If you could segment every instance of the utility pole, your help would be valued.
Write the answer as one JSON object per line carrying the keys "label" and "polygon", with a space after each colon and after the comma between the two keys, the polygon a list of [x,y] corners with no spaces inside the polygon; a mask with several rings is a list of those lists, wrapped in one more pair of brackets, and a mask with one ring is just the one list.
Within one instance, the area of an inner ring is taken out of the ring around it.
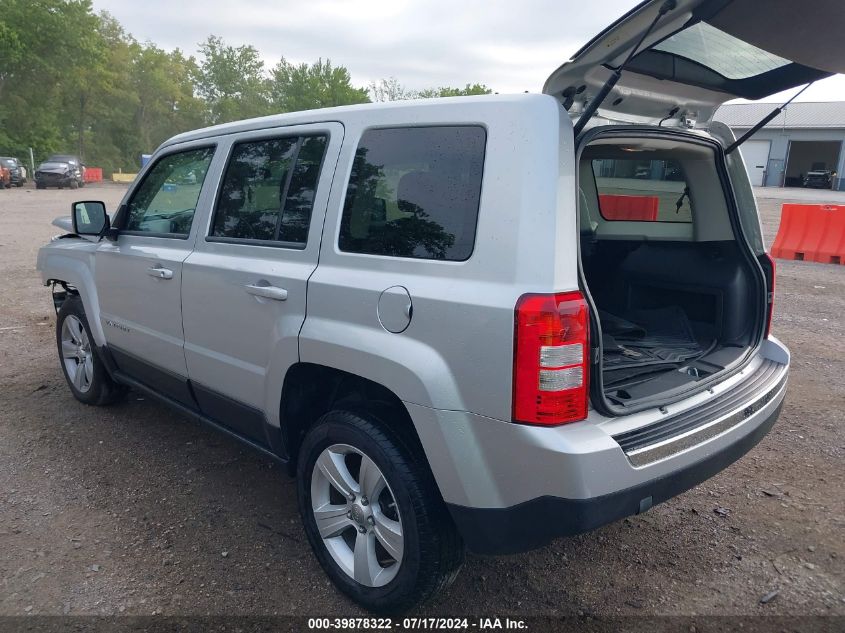
{"label": "utility pole", "polygon": [[34,180],[35,176],[35,172],[34,159],[33,150],[30,146],[29,151],[30,156],[31,172],[29,176],[29,177]]}

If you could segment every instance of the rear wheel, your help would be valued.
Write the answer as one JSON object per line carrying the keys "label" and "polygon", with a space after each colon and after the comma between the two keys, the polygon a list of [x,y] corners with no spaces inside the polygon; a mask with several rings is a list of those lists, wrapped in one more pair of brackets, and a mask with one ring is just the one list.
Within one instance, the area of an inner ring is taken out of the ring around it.
{"label": "rear wheel", "polygon": [[450,584],[459,570],[464,558],[463,545],[422,456],[416,455],[389,432],[388,427],[375,418],[344,411],[333,411],[326,414],[307,435],[301,448],[298,475],[299,506],[308,538],[321,566],[339,589],[367,609],[388,613],[401,612],[426,600]]}
{"label": "rear wheel", "polygon": [[79,182],[76,180],[71,180],[69,184],[69,188],[73,190],[73,189],[77,189],[79,186]]}
{"label": "rear wheel", "polygon": [[105,405],[119,400],[128,391],[125,387],[114,382],[108,374],[94,344],[81,299],[75,295],[71,295],[63,303],[57,317],[57,343],[60,363],[69,387],[75,398],[83,403],[93,405]]}
{"label": "rear wheel", "polygon": [[46,187],[46,185],[40,182],[36,181],[36,189],[45,189]]}

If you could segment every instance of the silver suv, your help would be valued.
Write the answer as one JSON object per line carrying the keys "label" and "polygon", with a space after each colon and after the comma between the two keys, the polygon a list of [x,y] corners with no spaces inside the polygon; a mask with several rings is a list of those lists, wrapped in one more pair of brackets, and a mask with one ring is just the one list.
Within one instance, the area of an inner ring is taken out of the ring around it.
{"label": "silver suv", "polygon": [[764,248],[752,190],[729,128],[710,122],[720,102],[735,97],[757,98],[837,71],[790,39],[757,30],[752,44],[741,26],[761,17],[755,3],[735,1],[701,14],[702,1],[645,3],[595,39],[548,78],[543,95],[492,96],[367,105],[288,114],[228,124],[179,135],[163,143],[110,219],[101,202],[75,203],[69,231],[40,250],[37,267],[55,295],[59,359],[74,397],[95,406],[113,402],[131,388],[162,400],[286,465],[298,479],[299,510],[316,557],[338,588],[369,609],[392,613],[409,608],[448,585],[462,564],[465,547],[486,554],[516,553],[646,510],[719,472],[754,446],[776,422],[786,389],[790,353],[769,331],[774,295],[774,265]]}

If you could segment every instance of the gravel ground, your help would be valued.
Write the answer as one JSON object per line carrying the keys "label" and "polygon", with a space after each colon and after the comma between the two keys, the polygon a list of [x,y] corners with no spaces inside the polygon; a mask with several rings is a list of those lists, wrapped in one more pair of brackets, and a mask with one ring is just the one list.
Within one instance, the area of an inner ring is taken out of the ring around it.
{"label": "gravel ground", "polygon": [[[296,510],[294,485],[275,464],[133,392],[126,402],[110,408],[89,408],[72,399],[56,360],[53,308],[34,268],[37,248],[59,231],[48,224],[56,216],[68,213],[72,199],[104,199],[112,210],[124,192],[120,186],[104,185],[80,191],[0,190],[0,381],[0,615],[51,614],[100,614],[357,615],[361,611],[332,588],[310,552]],[[500,558],[470,557],[452,589],[422,610],[427,614],[595,615],[726,614],[845,615],[845,547],[844,390],[845,360],[845,267],[779,260],[775,333],[792,348],[793,362],[789,394],[778,425],[752,452],[710,481],[646,513],[524,555]],[[758,190],[768,240],[776,231],[781,203],[788,198],[845,202],[841,194],[780,190]],[[779,592],[763,605],[760,597]]]}

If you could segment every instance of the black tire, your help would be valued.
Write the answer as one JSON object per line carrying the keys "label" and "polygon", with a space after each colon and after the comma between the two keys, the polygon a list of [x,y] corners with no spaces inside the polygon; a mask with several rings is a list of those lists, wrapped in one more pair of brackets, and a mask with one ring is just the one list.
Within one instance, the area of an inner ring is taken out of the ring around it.
{"label": "black tire", "polygon": [[23,186],[24,182],[22,181],[18,181],[15,186],[19,188]]}
{"label": "black tire", "polygon": [[[111,379],[100,357],[93,339],[81,299],[78,295],[69,295],[60,308],[57,318],[56,336],[59,359],[61,368],[70,389],[76,399],[86,404],[100,406],[111,404],[118,401],[124,397],[128,390],[125,386],[118,384]],[[72,315],[81,322],[90,343],[90,350],[92,354],[93,372],[93,377],[87,391],[80,391],[74,384],[63,359],[62,344],[62,327],[66,319]]]}
{"label": "black tire", "polygon": [[86,183],[84,182],[86,181],[79,181],[78,184],[79,188],[84,188]]}
{"label": "black tire", "polygon": [[44,189],[47,187],[44,184],[36,181],[36,189]]}
{"label": "black tire", "polygon": [[74,190],[79,188],[79,182],[76,180],[71,180],[68,185],[70,189]]}
{"label": "black tire", "polygon": [[[465,551],[463,543],[440,495],[424,456],[410,448],[391,432],[389,427],[372,415],[335,410],[325,414],[306,435],[299,453],[298,474],[298,502],[306,534],[320,564],[338,589],[365,608],[376,613],[393,614],[401,613],[424,602],[449,585],[457,575],[464,561]],[[378,466],[389,486],[401,517],[404,540],[404,551],[400,568],[392,580],[382,587],[368,587],[354,580],[336,563],[319,534],[311,502],[311,483],[316,461],[325,448],[335,444],[346,444],[364,453]]]}

